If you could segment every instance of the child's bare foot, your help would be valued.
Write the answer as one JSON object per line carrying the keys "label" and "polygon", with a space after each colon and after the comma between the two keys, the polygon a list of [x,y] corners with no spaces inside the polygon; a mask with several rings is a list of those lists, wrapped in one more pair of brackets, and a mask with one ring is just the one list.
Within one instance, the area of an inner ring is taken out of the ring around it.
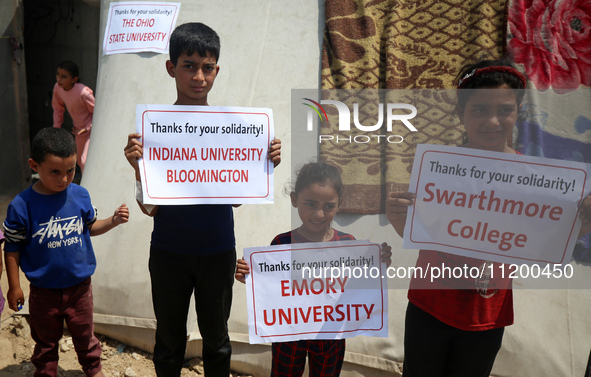
{"label": "child's bare foot", "polygon": [[107,377],[103,372],[102,370],[100,371],[96,374],[93,376],[91,377]]}

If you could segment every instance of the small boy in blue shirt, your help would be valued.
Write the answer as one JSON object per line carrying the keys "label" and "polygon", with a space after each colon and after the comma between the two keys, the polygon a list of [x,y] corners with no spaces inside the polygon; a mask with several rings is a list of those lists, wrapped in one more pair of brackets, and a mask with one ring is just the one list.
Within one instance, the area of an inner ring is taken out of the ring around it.
{"label": "small boy in blue shirt", "polygon": [[119,225],[128,221],[129,211],[125,204],[118,207],[111,218],[97,220],[97,209],[93,207],[87,189],[72,183],[76,168],[77,149],[74,139],[66,130],[59,128],[43,128],[33,139],[29,165],[39,176],[39,180],[16,197],[9,205],[3,228],[6,240],[5,251],[6,268],[9,284],[7,299],[9,307],[16,311],[21,310],[24,298],[19,279],[19,266],[23,271],[30,283],[29,307],[31,334],[36,344],[31,360],[36,368],[35,376],[56,377],[58,364],[58,343],[63,334],[63,324],[65,320],[84,372],[89,377],[104,376],[101,366],[101,346],[94,334],[92,289],[90,276],[95,272],[96,261],[90,237],[102,234]]}
{"label": "small boy in blue shirt", "polygon": [[[231,349],[227,322],[230,314],[233,280],[236,262],[233,212],[232,205],[170,205],[152,206],[144,205],[138,200],[142,212],[155,218],[151,241],[149,265],[154,310],[157,322],[156,337],[153,360],[158,377],[179,377],[183,366],[187,339],[186,324],[191,296],[195,297],[198,326],[203,340],[203,358],[205,377],[227,377],[230,373]],[[166,63],[167,73],[175,80],[177,92],[176,105],[208,106],[207,98],[220,68],[217,64],[220,50],[220,42],[217,33],[203,23],[187,23],[177,27],[170,37],[170,59]],[[138,159],[143,157],[141,134],[131,133],[124,153],[135,171],[136,187],[141,189]],[[275,165],[279,164],[281,143],[277,138],[271,142],[267,156]]]}

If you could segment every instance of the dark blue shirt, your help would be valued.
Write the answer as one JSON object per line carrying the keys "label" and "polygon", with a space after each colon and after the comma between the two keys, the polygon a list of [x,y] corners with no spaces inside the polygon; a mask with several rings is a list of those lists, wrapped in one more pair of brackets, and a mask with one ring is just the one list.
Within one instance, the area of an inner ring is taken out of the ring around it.
{"label": "dark blue shirt", "polygon": [[228,251],[235,247],[233,209],[231,205],[160,205],[154,219],[154,226],[151,243],[154,248],[166,251],[198,255],[212,255]]}
{"label": "dark blue shirt", "polygon": [[20,266],[29,281],[36,287],[57,289],[70,287],[85,280],[95,272],[96,262],[88,226],[97,219],[96,209],[92,206],[88,192],[85,188],[71,183],[64,191],[51,195],[38,194],[30,187],[18,195],[9,205],[4,225],[4,230],[6,241],[5,252],[20,252]]}

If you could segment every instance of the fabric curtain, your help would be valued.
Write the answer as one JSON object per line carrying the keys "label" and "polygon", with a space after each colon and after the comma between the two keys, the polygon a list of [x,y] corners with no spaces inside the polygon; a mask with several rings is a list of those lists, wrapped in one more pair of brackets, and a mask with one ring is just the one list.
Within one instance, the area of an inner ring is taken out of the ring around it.
{"label": "fabric curtain", "polygon": [[[458,70],[466,62],[480,57],[497,58],[503,56],[506,36],[506,0],[465,1],[461,0],[441,1],[437,0],[417,1],[383,0],[325,0],[326,22],[322,55],[321,89],[451,89]],[[432,108],[428,101],[415,100],[416,106],[423,119],[414,125],[419,132],[411,132],[401,124],[390,132],[403,137],[403,143],[345,143],[333,141],[322,143],[320,147],[320,158],[339,167],[347,188],[339,211],[366,214],[383,212],[385,195],[392,190],[407,190],[416,143],[459,145],[463,129],[453,114],[453,106]],[[328,121],[321,125],[321,134],[338,134],[338,122],[329,114]],[[367,114],[360,114],[371,123],[376,116],[377,106],[368,106]],[[370,104],[389,102],[387,98],[370,99]],[[322,96],[330,96],[330,90],[323,91]]]}
{"label": "fabric curtain", "polygon": [[[517,135],[515,147],[522,153],[535,156],[591,163],[591,67],[591,0],[512,0],[509,6],[507,43],[509,52],[518,66],[529,78],[531,90],[527,90],[524,109],[528,116],[517,122]],[[591,263],[591,232],[577,242],[574,254],[575,260]]]}

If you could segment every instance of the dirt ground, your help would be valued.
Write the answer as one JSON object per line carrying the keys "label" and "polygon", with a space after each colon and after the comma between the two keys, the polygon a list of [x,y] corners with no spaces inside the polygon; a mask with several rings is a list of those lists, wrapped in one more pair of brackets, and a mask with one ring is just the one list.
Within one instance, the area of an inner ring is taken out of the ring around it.
{"label": "dirt ground", "polygon": [[[2,315],[2,327],[0,333],[0,377],[33,377],[34,367],[30,360],[34,345],[34,341],[30,338],[30,330],[25,317],[18,315],[12,315],[12,311],[8,309],[6,313]],[[151,377],[156,375],[154,371],[151,354],[131,347],[101,335],[97,334],[103,349],[102,359],[103,371],[109,377]],[[85,377],[80,366],[70,337],[66,333],[60,342],[58,376],[65,377]],[[203,376],[202,360],[195,358],[187,362],[181,372],[181,377],[192,377]],[[248,376],[233,371],[231,376]]]}
{"label": "dirt ground", "polygon": [[[30,360],[35,344],[30,335],[30,329],[25,316],[15,314],[6,304],[4,311],[1,316],[0,333],[0,377],[32,377],[35,369]],[[108,377],[151,377],[156,376],[153,365],[151,354],[128,346],[105,336],[97,334],[103,348],[102,359],[103,370]],[[80,366],[70,337],[65,333],[60,343],[58,377],[85,377]],[[182,371],[182,377],[192,377],[203,376],[202,360],[195,358],[186,363]],[[0,195],[0,222],[4,221],[7,206],[13,198]],[[0,284],[4,293],[8,291],[5,267],[3,267],[0,279]],[[26,297],[28,295],[28,282],[21,272],[21,286]],[[231,376],[251,376],[232,371]]]}
{"label": "dirt ground", "polygon": [[[3,314],[2,327],[0,334],[0,377],[33,377],[34,367],[30,361],[34,343],[30,336],[30,330],[25,317],[20,315],[6,317]],[[130,348],[120,343],[99,335],[103,350],[102,360],[104,372],[110,377],[123,376],[132,377],[155,376],[153,365],[150,355],[144,352]],[[79,364],[70,338],[66,334],[62,339],[60,345],[59,376],[68,377],[85,377]],[[194,371],[187,366],[183,370],[182,376],[199,376],[199,361],[195,360],[192,364],[196,367]]]}

